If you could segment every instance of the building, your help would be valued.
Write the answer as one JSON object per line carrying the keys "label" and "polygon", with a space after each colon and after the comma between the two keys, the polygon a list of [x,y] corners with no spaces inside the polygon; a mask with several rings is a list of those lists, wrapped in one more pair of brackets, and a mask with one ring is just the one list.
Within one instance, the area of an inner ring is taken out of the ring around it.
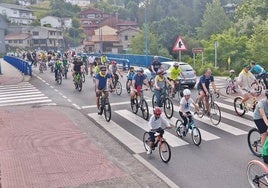
{"label": "building", "polygon": [[5,38],[5,44],[12,48],[13,47],[19,47],[27,49],[32,49],[53,50],[59,50],[64,49],[64,43],[63,34],[61,30],[53,28],[45,27],[21,26],[23,27],[10,27],[9,30],[10,34],[8,34]]}
{"label": "building", "polygon": [[37,18],[33,15],[33,11],[20,5],[11,4],[1,3],[0,4],[0,14],[1,14],[7,18],[10,22],[11,23],[21,25],[29,25]]}
{"label": "building", "polygon": [[129,49],[131,41],[131,39],[135,37],[135,35],[139,33],[140,31],[139,29],[131,27],[126,27],[128,28],[124,28],[118,31],[117,33],[121,42],[123,49],[123,51],[127,51]]}
{"label": "building", "polygon": [[41,26],[44,26],[49,25],[54,28],[57,28],[68,29],[72,27],[72,19],[70,18],[61,18],[53,16],[47,16],[40,19]]}
{"label": "building", "polygon": [[7,30],[7,25],[3,16],[1,14],[0,17],[0,53],[6,53],[5,41],[4,39],[5,33],[6,28]]}
{"label": "building", "polygon": [[90,5],[90,0],[65,0],[66,3],[71,3],[72,5],[76,5],[81,7],[85,7]]}

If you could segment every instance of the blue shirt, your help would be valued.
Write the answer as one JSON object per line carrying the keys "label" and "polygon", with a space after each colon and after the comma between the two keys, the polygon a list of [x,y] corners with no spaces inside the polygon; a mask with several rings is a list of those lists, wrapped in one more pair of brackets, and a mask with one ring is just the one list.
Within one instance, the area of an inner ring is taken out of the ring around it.
{"label": "blue shirt", "polygon": [[135,79],[135,88],[137,88],[137,86],[142,86],[145,79],[147,78],[145,74],[144,74],[140,76],[138,75],[140,74],[136,73],[133,78],[134,81]]}
{"label": "blue shirt", "polygon": [[211,75],[210,77],[206,77],[205,75],[202,75],[200,78],[199,82],[197,86],[197,89],[200,89],[198,90],[202,89],[203,90],[202,84],[205,83],[205,85],[207,89],[208,90],[209,90],[209,86],[211,82],[214,82],[214,76]]}
{"label": "blue shirt", "polygon": [[127,76],[128,80],[132,80],[135,74],[134,70],[133,72],[129,72]]}
{"label": "blue shirt", "polygon": [[107,74],[103,76],[99,74],[101,73],[99,73],[96,75],[96,79],[100,80],[99,81],[98,89],[101,90],[106,88],[107,86],[107,79],[110,79],[111,78],[111,74],[107,73]]}

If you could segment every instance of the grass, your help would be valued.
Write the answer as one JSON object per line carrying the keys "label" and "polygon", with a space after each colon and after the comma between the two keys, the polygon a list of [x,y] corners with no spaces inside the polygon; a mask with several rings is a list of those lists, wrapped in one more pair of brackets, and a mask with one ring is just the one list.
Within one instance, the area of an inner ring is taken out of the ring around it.
{"label": "grass", "polygon": [[36,4],[30,6],[30,7],[34,12],[34,13],[37,18],[37,19],[41,19],[43,17],[47,15],[47,14],[50,10],[50,1],[46,1]]}

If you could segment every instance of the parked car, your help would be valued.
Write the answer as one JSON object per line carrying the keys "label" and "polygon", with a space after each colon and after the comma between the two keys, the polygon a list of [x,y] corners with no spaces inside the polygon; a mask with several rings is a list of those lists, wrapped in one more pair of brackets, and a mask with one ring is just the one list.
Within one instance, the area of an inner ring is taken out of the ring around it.
{"label": "parked car", "polygon": [[[182,72],[185,77],[185,79],[179,77],[179,79],[182,79],[181,82],[183,86],[187,86],[189,88],[194,88],[194,87],[196,83],[196,72],[192,67],[192,66],[187,63],[183,62],[178,62],[179,64],[179,66],[182,70]],[[175,62],[176,61],[170,61],[166,62],[161,62],[163,66],[167,73],[167,76],[169,76],[171,68],[172,68]],[[147,77],[149,81],[151,77],[151,73],[149,69],[145,69],[144,72],[147,76]]]}

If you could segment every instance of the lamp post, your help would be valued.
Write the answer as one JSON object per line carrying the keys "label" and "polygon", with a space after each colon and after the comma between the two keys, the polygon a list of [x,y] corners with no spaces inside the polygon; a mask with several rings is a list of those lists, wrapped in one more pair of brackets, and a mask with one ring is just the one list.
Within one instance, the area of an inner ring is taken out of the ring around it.
{"label": "lamp post", "polygon": [[217,68],[217,52],[218,42],[216,40],[214,44],[215,50],[215,68]]}
{"label": "lamp post", "polygon": [[145,21],[144,19],[145,23],[145,45],[146,59],[146,66],[148,66],[148,34],[147,19],[147,10],[148,0],[146,0],[145,3],[145,16],[144,17]]}

